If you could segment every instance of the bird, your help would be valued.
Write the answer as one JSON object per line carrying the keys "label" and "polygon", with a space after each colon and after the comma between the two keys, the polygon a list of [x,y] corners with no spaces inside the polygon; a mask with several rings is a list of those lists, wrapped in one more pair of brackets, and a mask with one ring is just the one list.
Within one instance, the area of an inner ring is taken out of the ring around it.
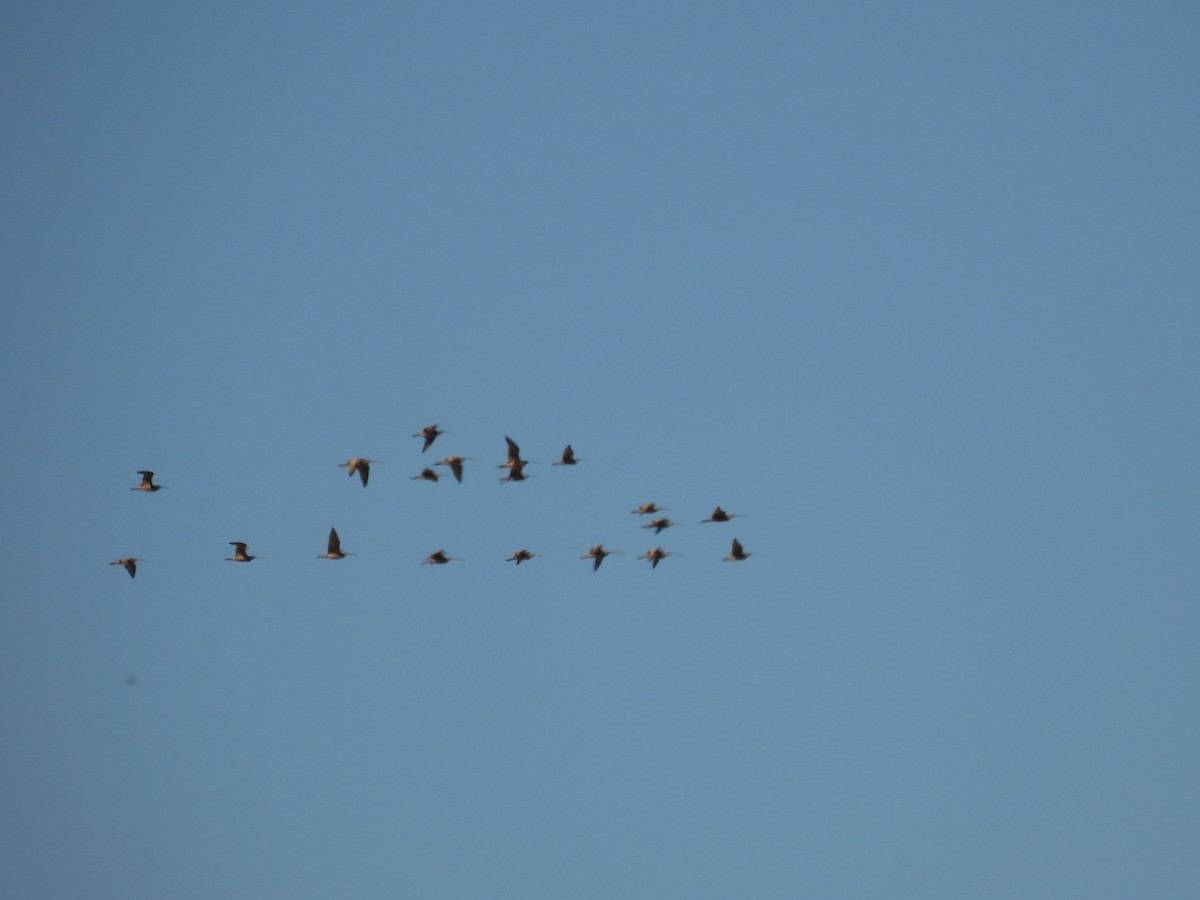
{"label": "bird", "polygon": [[425,452],[434,442],[438,436],[448,433],[439,429],[438,424],[432,424],[427,426],[417,433],[412,437],[422,437],[424,440],[422,452]]}
{"label": "bird", "polygon": [[647,515],[652,514],[656,514],[665,510],[653,502],[646,503],[631,511],[631,514]]}
{"label": "bird", "polygon": [[672,554],[660,547],[653,547],[645,554],[637,558],[642,559],[647,559],[651,564],[652,568],[656,568],[657,564]]}
{"label": "bird", "polygon": [[651,528],[655,529],[656,534],[660,534],[664,529],[681,524],[664,517],[655,519],[646,525],[640,526],[647,529]]}
{"label": "bird", "polygon": [[335,528],[331,528],[328,543],[328,549],[327,553],[317,557],[321,558],[339,560],[349,555],[357,555],[342,550],[340,540]]}
{"label": "bird", "polygon": [[576,465],[580,460],[576,456],[572,447],[569,443],[563,451],[561,459],[553,463],[553,465]]}
{"label": "bird", "polygon": [[726,561],[743,561],[753,554],[744,551],[742,544],[735,538],[732,541],[731,554],[723,559]]}
{"label": "bird", "polygon": [[502,481],[522,481],[527,480],[528,476],[523,471],[528,464],[528,460],[512,460],[507,464],[499,467],[502,468],[508,467],[509,473],[500,480]]}
{"label": "bird", "polygon": [[370,466],[374,460],[363,458],[352,458],[346,462],[338,464],[341,467],[348,467],[348,474],[351,478],[357,473],[360,477],[363,487],[366,488],[369,478]]}
{"label": "bird", "polygon": [[143,476],[141,484],[131,489],[137,491],[155,492],[163,488],[163,486],[154,484],[153,481],[154,472],[140,469],[137,473]]}
{"label": "bird", "polygon": [[597,571],[605,557],[614,553],[619,553],[620,551],[605,550],[602,545],[594,545],[581,559],[593,558],[593,571]]}
{"label": "bird", "polygon": [[225,559],[228,561],[245,562],[249,562],[255,559],[256,557],[247,553],[247,542],[242,542],[234,541],[228,543],[236,548],[233,556]]}
{"label": "bird", "polygon": [[134,578],[136,574],[136,563],[141,560],[138,558],[130,558],[126,557],[115,560],[109,565],[122,565],[129,574],[131,578]]}
{"label": "bird", "polygon": [[453,560],[457,560],[461,561],[460,558],[448,556],[443,549],[439,549],[427,557],[422,564],[444,565]]}
{"label": "bird", "polygon": [[725,522],[730,520],[735,517],[739,517],[741,514],[728,513],[718,506],[714,510],[710,517],[701,521],[704,522]]}
{"label": "bird", "polygon": [[440,479],[441,475],[430,468],[426,467],[422,471],[421,473],[415,476],[412,476],[412,480],[424,480],[431,481],[435,483]]}
{"label": "bird", "polygon": [[505,439],[507,446],[507,461],[499,466],[501,468],[519,469],[524,467],[530,461],[521,459],[519,446],[510,437],[506,436]]}
{"label": "bird", "polygon": [[462,483],[463,467],[463,463],[473,458],[458,456],[449,456],[444,459],[434,464],[437,465],[443,465],[449,467],[457,482]]}
{"label": "bird", "polygon": [[505,561],[513,561],[518,565],[523,561],[529,560],[540,555],[533,553],[526,549],[520,549],[512,556]]}

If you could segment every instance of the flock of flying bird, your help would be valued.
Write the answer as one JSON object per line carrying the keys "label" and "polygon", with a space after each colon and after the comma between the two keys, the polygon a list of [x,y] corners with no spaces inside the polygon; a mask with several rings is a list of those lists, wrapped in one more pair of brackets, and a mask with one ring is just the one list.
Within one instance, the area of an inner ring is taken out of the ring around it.
{"label": "flock of flying bird", "polygon": [[[509,469],[502,482],[527,480],[524,470],[530,461],[521,458],[520,447],[506,435],[507,460],[497,468]],[[643,516],[658,516],[642,527],[654,530],[656,535],[679,523],[658,515],[665,511],[654,502],[643,504],[630,512]],[[347,468],[349,477],[358,475],[364,488],[368,485],[372,458],[353,458],[337,465]],[[326,553],[317,558],[339,560],[354,554],[343,550],[335,527],[330,530]],[[462,482],[464,463],[474,458],[463,456],[448,456],[432,465],[447,467],[457,482]],[[591,559],[593,572],[598,570],[605,558],[621,551],[609,550],[600,544],[591,547],[580,559]],[[426,452],[440,435],[448,434],[433,423],[412,436],[423,438],[422,453]],[[130,490],[154,493],[166,487],[155,483],[153,471],[139,470],[142,482]],[[235,552],[228,560],[247,564],[257,557],[248,553],[248,543],[243,541],[229,541]],[[672,553],[659,546],[655,546],[637,558],[648,560],[653,568]],[[737,539],[733,537],[730,555],[724,557],[724,561],[745,561],[750,555]],[[439,549],[425,559],[422,564],[443,565],[458,559]],[[727,522],[741,515],[727,512],[718,506],[703,523]],[[552,465],[571,466],[581,462],[568,443],[559,459]],[[518,565],[541,555],[522,547],[506,560]],[[136,576],[138,557],[121,557],[110,564],[123,566],[131,578]],[[444,475],[426,466],[413,480],[438,481]]]}

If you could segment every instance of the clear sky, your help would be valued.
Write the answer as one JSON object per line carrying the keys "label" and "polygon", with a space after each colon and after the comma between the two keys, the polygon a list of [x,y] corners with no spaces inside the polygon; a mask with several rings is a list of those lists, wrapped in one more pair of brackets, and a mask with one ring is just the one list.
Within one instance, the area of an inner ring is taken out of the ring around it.
{"label": "clear sky", "polygon": [[[1200,894],[1200,477],[1198,12],[1188,3],[61,3],[15,7],[0,33],[3,448],[4,564],[0,573],[0,895],[40,898],[1194,898]],[[446,454],[470,455],[463,483],[410,480]],[[505,434],[520,441],[532,478],[501,485]],[[629,510],[651,500],[682,524],[656,539]],[[378,459],[366,489],[336,465],[354,456]],[[331,525],[357,557],[320,561]],[[413,433],[434,421],[449,431],[423,456]],[[620,551],[595,572],[580,556],[599,542]],[[653,570],[638,557],[658,542],[674,554]],[[568,441],[585,461],[573,468],[550,466]],[[130,492],[148,468],[167,491]],[[717,504],[745,518],[701,525]],[[226,563],[237,539],[261,559]],[[504,559],[523,546],[543,555],[517,567]],[[754,556],[725,563],[735,535]],[[112,559],[142,557],[133,581]],[[462,561],[421,566],[438,547]]]}

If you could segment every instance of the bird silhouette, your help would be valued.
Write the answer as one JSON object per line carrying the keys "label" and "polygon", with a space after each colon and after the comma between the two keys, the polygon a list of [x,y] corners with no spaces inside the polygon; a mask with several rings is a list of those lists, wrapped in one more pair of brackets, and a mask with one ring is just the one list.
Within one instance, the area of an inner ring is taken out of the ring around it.
{"label": "bird silhouette", "polygon": [[457,560],[461,561],[460,558],[448,556],[443,549],[439,549],[427,557],[422,564],[444,565],[453,560]]}
{"label": "bird silhouette", "polygon": [[530,462],[521,458],[521,452],[519,447],[511,437],[506,436],[505,439],[507,447],[507,461],[499,466],[501,468],[522,468]]}
{"label": "bird silhouette", "polygon": [[449,456],[434,464],[448,466],[457,482],[462,483],[463,467],[463,463],[473,458],[459,456]]}
{"label": "bird silhouette", "polygon": [[352,458],[346,462],[338,464],[341,467],[348,467],[348,474],[351,478],[357,473],[360,477],[363,487],[367,487],[370,471],[370,465],[376,461],[364,458]]}
{"label": "bird silhouette", "polygon": [[660,534],[665,529],[681,524],[664,517],[655,519],[649,523],[640,527],[648,529],[652,528],[655,529],[656,534]]}
{"label": "bird silhouette", "polygon": [[553,463],[553,465],[576,465],[580,460],[576,456],[572,447],[569,443],[563,451],[561,459]]}
{"label": "bird silhouette", "polygon": [[141,560],[138,558],[130,558],[126,557],[114,561],[109,565],[119,565],[123,566],[132,579],[136,574],[136,563]]}
{"label": "bird silhouette", "polygon": [[352,553],[342,550],[340,540],[335,528],[331,528],[328,543],[328,548],[327,553],[317,557],[321,558],[339,560],[349,555],[357,555]]}
{"label": "bird silhouette", "polygon": [[228,543],[235,548],[234,556],[225,559],[228,561],[245,562],[249,562],[255,559],[256,557],[247,553],[247,543],[234,541]]}
{"label": "bird silhouette", "polygon": [[139,470],[137,473],[143,476],[142,481],[139,485],[130,489],[137,491],[156,492],[165,486],[153,484],[154,472],[146,470]]}
{"label": "bird silhouette", "polygon": [[726,522],[735,517],[744,517],[739,514],[729,513],[725,512],[722,508],[717,506],[710,517],[701,521],[704,522]]}
{"label": "bird silhouette", "polygon": [[597,571],[604,559],[609,555],[620,552],[621,551],[605,550],[602,545],[595,545],[590,549],[588,553],[582,556],[581,559],[593,559],[593,571]]}
{"label": "bird silhouette", "polygon": [[508,464],[500,466],[501,469],[506,467],[510,470],[507,475],[501,478],[501,481],[517,482],[527,480],[528,476],[523,471],[528,464],[528,460],[516,460],[511,460]]}
{"label": "bird silhouette", "polygon": [[656,514],[665,510],[653,502],[642,504],[642,505],[631,511],[631,514],[646,515]]}
{"label": "bird silhouette", "polygon": [[730,555],[724,558],[724,561],[743,561],[753,554],[744,551],[742,544],[735,538],[732,541],[731,551]]}
{"label": "bird silhouette", "polygon": [[526,561],[541,555],[533,553],[526,549],[520,549],[511,557],[505,561],[514,561],[518,566],[522,561]]}
{"label": "bird silhouette", "polygon": [[422,429],[421,431],[411,436],[416,437],[422,437],[424,440],[422,452],[426,451],[440,435],[448,433],[439,429],[438,424],[431,424]]}
{"label": "bird silhouette", "polygon": [[431,468],[425,467],[421,473],[415,476],[412,476],[412,480],[426,480],[436,483],[441,476]]}
{"label": "bird silhouette", "polygon": [[656,568],[659,562],[671,555],[669,552],[660,547],[653,547],[644,554],[638,557],[640,559],[647,559],[651,564],[652,568]]}

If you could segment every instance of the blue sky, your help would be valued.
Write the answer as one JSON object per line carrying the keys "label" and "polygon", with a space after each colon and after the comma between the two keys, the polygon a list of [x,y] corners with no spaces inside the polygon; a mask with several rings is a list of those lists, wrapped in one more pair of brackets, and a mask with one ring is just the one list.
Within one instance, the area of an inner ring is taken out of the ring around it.
{"label": "blue sky", "polygon": [[[0,889],[20,898],[398,897],[1194,897],[1200,889],[1198,412],[1197,14],[1185,4],[449,4],[60,4],[14,11],[0,37],[5,325],[2,330],[5,565],[0,568]],[[474,457],[461,484],[410,479],[450,452]],[[523,484],[499,483],[507,434],[536,462]],[[653,499],[683,524],[654,539],[628,510]],[[336,465],[355,455],[380,459],[365,490]],[[331,525],[357,557],[318,561]],[[434,421],[450,431],[424,456],[412,433]],[[580,556],[599,542],[621,551],[595,573]],[[255,563],[225,563],[231,540],[248,540]],[[674,554],[654,570],[636,557],[658,542]],[[575,468],[549,466],[568,441],[585,461]],[[130,493],[145,467],[169,490]],[[518,568],[503,561],[522,545],[544,555]],[[745,518],[701,525],[716,504]],[[723,563],[735,535],[754,556]],[[134,581],[109,561],[143,557]],[[420,566],[440,546],[462,562]]]}

